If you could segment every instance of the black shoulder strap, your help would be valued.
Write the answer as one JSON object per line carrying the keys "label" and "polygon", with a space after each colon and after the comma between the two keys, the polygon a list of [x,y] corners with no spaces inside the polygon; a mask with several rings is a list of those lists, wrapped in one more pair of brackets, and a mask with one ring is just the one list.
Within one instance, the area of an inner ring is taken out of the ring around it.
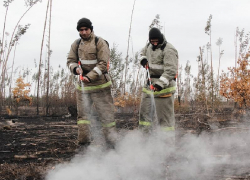
{"label": "black shoulder strap", "polygon": [[[95,38],[95,44],[97,47],[97,45],[99,38],[97,35]],[[109,48],[109,44],[104,38],[104,40],[108,46]]]}
{"label": "black shoulder strap", "polygon": [[167,44],[166,40],[162,46],[161,47],[162,52],[163,51]]}
{"label": "black shoulder strap", "polygon": [[99,37],[98,36],[95,36],[95,44],[97,47],[97,43],[99,39]]}
{"label": "black shoulder strap", "polygon": [[80,37],[77,41],[77,42],[78,48],[81,41],[81,39]]}
{"label": "black shoulder strap", "polygon": [[96,50],[98,53],[97,45],[99,38],[98,36],[95,36],[95,42]]}
{"label": "black shoulder strap", "polygon": [[[77,41],[77,45],[76,54],[79,61],[78,50],[79,46],[81,41],[81,39],[80,37]],[[97,48],[97,45],[99,38],[98,36],[95,36],[95,44]],[[105,41],[109,47],[109,43],[105,40]]]}
{"label": "black shoulder strap", "polygon": [[79,60],[79,58],[78,51],[81,40],[81,39],[80,37],[77,41],[77,46],[76,53],[78,62]]}
{"label": "black shoulder strap", "polygon": [[[77,47],[78,49],[81,41],[81,38],[80,37],[77,41]],[[97,43],[99,39],[100,38],[96,36],[95,39],[95,45],[97,45]]]}
{"label": "black shoulder strap", "polygon": [[[77,47],[76,52],[77,58],[79,61],[79,58],[78,51],[81,40],[81,39],[80,37],[77,41]],[[96,36],[95,39],[95,44],[97,47],[97,43],[99,39],[100,38]]]}

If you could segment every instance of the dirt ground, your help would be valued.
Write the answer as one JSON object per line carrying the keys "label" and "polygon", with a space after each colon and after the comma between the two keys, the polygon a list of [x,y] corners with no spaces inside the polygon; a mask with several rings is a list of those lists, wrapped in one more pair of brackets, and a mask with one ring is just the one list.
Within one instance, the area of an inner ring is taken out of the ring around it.
{"label": "dirt ground", "polygon": [[[75,155],[78,148],[77,139],[77,127],[75,118],[49,117],[31,117],[7,118],[0,117],[0,170],[0,180],[31,180],[35,179],[37,180],[44,179],[44,176],[47,170],[53,169],[54,165],[60,163],[71,160],[70,159]],[[136,121],[127,121],[124,124],[124,119],[127,119],[126,114],[118,125],[121,128],[130,129],[136,126]]]}
{"label": "dirt ground", "polygon": [[77,127],[75,124],[75,120],[52,118],[42,118],[27,117],[23,118],[2,120],[2,127],[0,131],[0,161],[1,167],[0,178],[1,180],[8,179],[42,179],[45,171],[48,169],[52,168],[54,163],[59,162],[66,161],[72,157],[77,146]]}
{"label": "dirt ground", "polygon": [[[31,117],[7,118],[0,117],[0,170],[0,180],[40,180],[44,179],[45,173],[49,170],[53,169],[56,164],[69,161],[76,153],[78,147],[77,142],[77,127],[75,118],[49,117]],[[194,121],[195,123],[191,122],[189,117],[184,115],[176,117],[179,122],[179,127],[184,133],[187,131],[199,134],[202,131],[209,131],[209,126],[206,121],[200,122]],[[138,122],[136,122],[131,115],[119,115],[120,119],[118,121],[118,128],[127,129],[132,129],[136,127]],[[250,175],[243,174],[245,175],[233,175],[229,177],[219,177],[214,179],[233,180],[250,179]],[[218,121],[221,128],[228,127],[229,121]]]}

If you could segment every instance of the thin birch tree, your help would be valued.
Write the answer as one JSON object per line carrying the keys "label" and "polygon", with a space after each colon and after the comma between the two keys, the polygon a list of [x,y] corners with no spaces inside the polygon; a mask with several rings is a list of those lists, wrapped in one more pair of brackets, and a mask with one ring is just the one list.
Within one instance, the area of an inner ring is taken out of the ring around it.
{"label": "thin birch tree", "polygon": [[7,67],[9,58],[12,51],[13,46],[14,47],[21,37],[21,36],[25,34],[30,25],[31,24],[23,25],[25,26],[20,25],[20,23],[23,18],[27,13],[37,2],[42,1],[40,0],[25,0],[25,5],[26,3],[27,8],[16,23],[11,35],[9,42],[7,42],[4,37],[10,34],[6,31],[7,17],[10,4],[15,0],[5,0],[3,6],[6,8],[5,13],[3,29],[2,33],[2,37],[0,40],[0,81],[1,85],[0,92],[0,108],[2,107],[4,98],[5,98],[5,87],[6,83],[5,83],[7,72]]}
{"label": "thin birch tree", "polygon": [[48,56],[47,54],[48,58],[47,71],[47,83],[46,98],[46,115],[48,115],[49,111],[48,113],[49,109],[49,98],[50,82],[50,59],[52,52],[50,48],[50,44],[51,30],[51,20],[52,4],[52,0],[50,0],[50,6],[49,21],[49,27],[48,42],[47,49],[48,47]]}
{"label": "thin birch tree", "polygon": [[[218,88],[219,86],[219,82],[220,72],[221,58],[224,53],[224,52],[225,51],[220,49],[221,47],[221,43],[222,45],[223,39],[221,38],[219,38],[216,43],[216,44],[219,48],[219,63],[218,68],[217,78]],[[216,94],[219,95],[219,90],[217,87],[217,91]]]}
{"label": "thin birch tree", "polygon": [[41,70],[42,62],[42,58],[43,46],[45,33],[47,21],[47,17],[49,8],[50,0],[48,0],[47,5],[45,18],[44,27],[42,39],[41,46],[40,55],[40,59],[38,67],[38,71],[37,84],[37,115],[39,115],[39,99],[40,83]]}
{"label": "thin birch tree", "polygon": [[127,54],[125,60],[124,76],[124,79],[123,90],[122,94],[125,94],[126,86],[126,79],[128,70],[128,66],[129,62],[128,63],[129,59],[128,61],[129,57],[129,48],[130,40],[132,25],[133,14],[136,0],[134,0],[132,11],[131,16],[130,26],[129,30],[128,41],[127,50]]}
{"label": "thin birch tree", "polygon": [[211,23],[212,17],[211,13],[208,20],[207,19],[207,24],[205,28],[205,33],[209,35],[210,51],[211,69],[211,75],[210,79],[211,83],[211,103],[212,113],[214,110],[214,88],[213,84],[214,86],[214,81],[213,66],[212,51],[212,42],[211,44],[212,32],[211,28],[212,24]]}

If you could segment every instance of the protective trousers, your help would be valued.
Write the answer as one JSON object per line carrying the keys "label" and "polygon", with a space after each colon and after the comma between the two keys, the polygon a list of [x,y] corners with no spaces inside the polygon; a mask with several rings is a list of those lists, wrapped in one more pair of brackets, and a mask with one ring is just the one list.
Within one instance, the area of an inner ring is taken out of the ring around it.
{"label": "protective trousers", "polygon": [[97,92],[91,93],[84,93],[80,90],[77,90],[77,103],[78,115],[77,119],[78,129],[78,140],[80,144],[90,143],[92,138],[91,131],[91,123],[94,119],[91,112],[93,112],[93,105],[95,106],[95,110],[102,125],[102,130],[106,141],[108,142],[115,143],[116,123],[115,124],[114,113],[114,109],[113,100],[110,91],[110,89],[104,89]]}
{"label": "protective trousers", "polygon": [[171,139],[175,137],[175,124],[174,103],[174,96],[172,93],[170,97],[153,97],[153,95],[149,95],[143,92],[140,112],[139,127],[142,131],[147,132],[151,130],[156,128],[160,128],[162,132],[166,132],[170,137],[173,137]]}

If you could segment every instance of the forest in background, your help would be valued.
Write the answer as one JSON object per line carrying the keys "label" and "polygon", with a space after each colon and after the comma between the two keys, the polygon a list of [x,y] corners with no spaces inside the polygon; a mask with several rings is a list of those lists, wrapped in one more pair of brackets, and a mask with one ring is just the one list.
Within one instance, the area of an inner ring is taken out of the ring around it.
{"label": "forest in background", "polygon": [[[51,15],[52,9],[52,0],[47,0],[47,6],[42,39],[40,58],[38,62],[34,61],[36,72],[28,68],[25,69],[21,67],[15,68],[15,52],[20,38],[28,33],[30,24],[20,25],[21,21],[31,8],[42,0],[23,0],[27,7],[27,9],[23,14],[15,25],[13,30],[9,33],[5,28],[6,21],[8,14],[8,8],[14,0],[6,0],[3,5],[6,9],[4,25],[2,30],[0,42],[0,111],[1,115],[5,114],[12,115],[30,115],[31,112],[35,115],[55,116],[64,115],[69,107],[76,107],[75,94],[75,82],[78,78],[74,76],[68,70],[61,67],[53,67],[50,65],[52,50],[50,46]],[[210,116],[217,112],[221,112],[227,109],[235,110],[236,113],[244,113],[249,109],[250,103],[250,80],[249,57],[250,52],[249,43],[249,34],[243,29],[236,28],[234,37],[235,53],[235,67],[228,67],[227,71],[220,71],[220,63],[224,61],[223,39],[219,37],[214,45],[212,42],[212,14],[204,24],[204,32],[207,36],[208,41],[197,48],[196,66],[188,61],[184,64],[179,64],[177,83],[177,91],[175,95],[175,111],[178,113],[204,113]],[[130,36],[135,0],[132,9],[128,38],[127,53],[124,59],[121,52],[118,51],[118,45],[114,44],[110,48],[111,52],[109,73],[112,79],[112,93],[114,100],[116,111],[120,113],[132,113],[137,114],[139,109],[140,104],[141,90],[145,80],[145,71],[141,66],[139,60],[139,51],[133,56],[129,56],[129,50],[131,45]],[[219,64],[218,69],[214,69],[214,61],[212,49],[215,44],[218,48],[219,56]],[[159,15],[158,14],[149,26],[149,29],[153,27],[162,28]],[[199,69],[197,74],[192,74],[192,65]],[[46,51],[46,57],[42,57],[43,51]],[[46,49],[43,48],[46,42]]]}

